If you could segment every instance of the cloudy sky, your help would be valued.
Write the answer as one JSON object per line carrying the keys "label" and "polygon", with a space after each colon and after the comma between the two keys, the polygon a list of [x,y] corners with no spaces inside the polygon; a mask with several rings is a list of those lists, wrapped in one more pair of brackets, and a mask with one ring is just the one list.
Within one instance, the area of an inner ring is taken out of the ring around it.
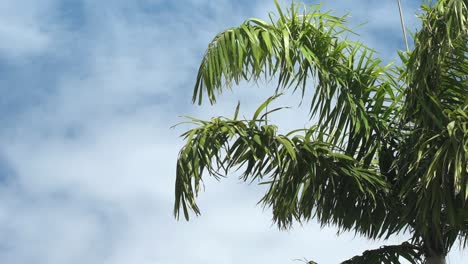
{"label": "cloudy sky", "polygon": [[[80,0],[0,0],[0,9],[0,173],[0,262],[12,264],[84,264],[89,264],[268,263],[274,264],[295,263],[295,259],[313,259],[323,264],[340,262],[369,248],[405,241],[404,235],[389,241],[372,242],[347,234],[337,237],[334,227],[321,229],[313,222],[303,226],[296,225],[289,232],[279,231],[272,225],[270,212],[255,205],[262,193],[260,186],[240,184],[235,176],[218,183],[212,180],[206,180],[206,190],[199,198],[203,215],[188,222],[174,220],[172,215],[173,191],[177,153],[183,143],[178,136],[185,128],[169,129],[181,120],[180,115],[203,117],[232,113],[237,100],[241,100],[245,114],[272,91],[270,86],[242,84],[231,93],[226,93],[217,106],[192,106],[190,99],[198,64],[208,43],[217,32],[240,23],[247,17],[267,18],[268,12],[274,10],[273,1],[187,0],[178,1],[160,0],[110,1]],[[369,23],[357,29],[361,39],[376,49],[387,62],[397,59],[396,50],[404,48],[395,0],[375,1],[365,0],[347,1],[329,0],[323,9],[334,9],[337,14],[351,13],[350,25]],[[418,1],[403,0],[407,26],[411,31],[417,28]],[[277,122],[287,128],[305,124],[301,114],[292,110],[278,115]],[[463,253],[455,248],[448,263],[462,264]],[[294,106],[298,103],[291,99],[287,102]]]}

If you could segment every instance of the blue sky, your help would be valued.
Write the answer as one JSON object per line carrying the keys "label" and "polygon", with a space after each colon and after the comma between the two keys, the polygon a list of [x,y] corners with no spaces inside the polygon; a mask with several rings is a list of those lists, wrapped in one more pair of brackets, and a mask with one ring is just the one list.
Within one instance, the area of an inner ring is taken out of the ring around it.
{"label": "blue sky", "polygon": [[[219,184],[207,179],[205,192],[199,197],[203,215],[189,222],[175,221],[172,215],[173,191],[177,153],[183,142],[177,137],[184,129],[169,129],[181,120],[180,115],[203,117],[231,113],[240,98],[246,114],[272,90],[265,85],[258,87],[243,83],[231,93],[226,93],[216,106],[192,106],[190,99],[197,68],[205,48],[213,36],[227,27],[236,26],[249,17],[267,18],[268,12],[275,10],[273,1],[186,0],[178,1],[138,0],[134,1],[48,0],[34,1],[18,0],[0,1],[0,81],[0,211],[0,262],[12,264],[35,263],[39,264],[84,263],[114,264],[237,263],[295,263],[293,259],[310,258],[322,263],[337,263],[372,247],[405,241],[404,235],[389,241],[371,242],[348,234],[338,237],[333,227],[320,229],[314,221],[302,227],[297,225],[289,232],[280,232],[271,223],[269,211],[256,206],[262,190],[259,186],[240,184],[234,176]],[[323,9],[334,9],[337,14],[351,13],[350,24],[369,23],[357,29],[360,39],[377,50],[386,61],[397,60],[396,49],[404,49],[396,1],[359,1],[327,1]],[[277,122],[285,128],[302,126],[305,113],[285,112],[277,116]],[[417,26],[418,1],[403,1],[407,27],[414,31]],[[448,263],[461,264],[463,254],[455,248]],[[295,105],[295,100],[284,102]]]}

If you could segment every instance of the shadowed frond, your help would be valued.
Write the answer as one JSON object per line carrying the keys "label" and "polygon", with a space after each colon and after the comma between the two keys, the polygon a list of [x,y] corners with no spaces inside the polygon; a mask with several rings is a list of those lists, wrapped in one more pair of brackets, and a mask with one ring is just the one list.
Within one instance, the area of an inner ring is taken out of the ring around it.
{"label": "shadowed frond", "polygon": [[415,219],[416,236],[430,236],[436,243],[432,246],[443,252],[448,252],[460,231],[464,230],[468,217],[460,212],[468,210],[468,51],[467,2],[459,0],[440,1],[433,7],[423,6],[426,13],[422,18],[422,29],[415,35],[415,48],[406,61],[407,70],[403,76],[408,81],[404,111],[403,125],[409,129],[404,133],[398,157],[399,179],[401,186],[400,195],[405,198],[409,215]]}
{"label": "shadowed frond", "polygon": [[399,258],[403,258],[412,264],[422,264],[423,262],[422,257],[423,253],[420,247],[411,244],[407,242],[400,245],[383,246],[378,249],[364,251],[362,255],[354,257],[348,260],[341,263],[342,264],[370,264],[374,263],[385,264],[400,264]]}

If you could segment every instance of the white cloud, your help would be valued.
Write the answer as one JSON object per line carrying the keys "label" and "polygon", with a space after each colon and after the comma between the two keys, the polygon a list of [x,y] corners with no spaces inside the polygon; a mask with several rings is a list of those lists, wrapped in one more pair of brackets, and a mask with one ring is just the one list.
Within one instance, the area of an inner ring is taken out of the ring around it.
{"label": "white cloud", "polygon": [[44,16],[50,8],[53,8],[52,1],[26,1],[20,0],[18,1],[4,1],[0,3],[0,37],[2,41],[0,45],[0,56],[13,60],[20,60],[29,56],[38,55],[46,51],[49,47],[53,37],[53,33],[51,28],[48,29],[44,27],[47,22],[48,18]]}
{"label": "white cloud", "polygon": [[[17,40],[18,50],[0,46],[0,57],[23,62],[27,56],[49,53],[52,46],[55,53],[81,62],[75,66],[59,67],[55,81],[39,103],[25,110],[0,135],[3,157],[11,168],[11,180],[0,189],[0,233],[7,234],[0,242],[0,261],[13,264],[33,263],[104,263],[108,264],[147,263],[287,263],[300,257],[313,258],[326,264],[339,261],[377,245],[348,235],[336,239],[334,229],[320,230],[314,222],[303,228],[298,226],[290,232],[281,232],[271,225],[270,213],[255,205],[261,195],[262,187],[239,184],[234,177],[219,183],[207,179],[205,192],[199,197],[203,215],[189,222],[175,221],[172,216],[173,190],[176,156],[183,142],[177,137],[183,128],[168,129],[180,120],[176,116],[186,114],[207,117],[220,114],[231,115],[238,98],[242,100],[242,111],[247,114],[268,95],[268,90],[244,84],[233,93],[226,93],[216,106],[191,107],[189,103],[197,64],[206,45],[217,32],[240,23],[248,16],[262,16],[274,9],[270,1],[263,1],[248,8],[229,1],[208,1],[196,0],[177,7],[163,1],[116,1],[111,4],[100,1],[82,1],[83,28],[72,30],[61,25],[57,2],[36,3],[17,2],[2,13],[5,23],[0,23],[0,37],[2,25],[11,24],[10,41]],[[290,111],[278,115],[277,121],[288,127],[301,126],[306,113]],[[294,106],[298,102],[287,98],[280,103]],[[42,76],[33,76],[40,84]]]}
{"label": "white cloud", "polygon": [[49,40],[48,36],[43,32],[33,29],[23,25],[9,25],[4,22],[0,26],[0,36],[4,41],[0,47],[0,51],[5,55],[16,57],[18,56],[25,55],[35,54],[39,53],[47,47]]}

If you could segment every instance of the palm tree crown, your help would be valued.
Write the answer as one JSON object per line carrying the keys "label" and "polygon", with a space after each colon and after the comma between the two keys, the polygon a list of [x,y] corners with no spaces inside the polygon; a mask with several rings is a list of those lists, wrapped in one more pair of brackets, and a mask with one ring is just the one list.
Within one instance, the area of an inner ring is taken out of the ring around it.
{"label": "palm tree crown", "polygon": [[[313,6],[309,12],[301,13],[301,6],[293,4],[286,14],[277,4],[279,20],[267,22],[257,19],[249,19],[238,27],[229,29],[217,35],[209,45],[199,69],[192,101],[200,103],[205,96],[213,104],[222,91],[243,80],[252,81],[277,77],[278,83],[273,95],[260,106],[250,119],[238,119],[239,105],[233,118],[219,117],[207,121],[190,118],[191,122],[197,126],[183,133],[186,143],[180,152],[177,163],[175,213],[178,218],[180,209],[188,220],[190,209],[197,214],[201,213],[195,201],[204,172],[217,178],[225,175],[232,169],[242,169],[244,181],[258,180],[269,187],[261,201],[266,206],[272,208],[273,220],[282,228],[287,228],[295,221],[304,222],[314,218],[323,225],[334,224],[342,231],[350,230],[372,239],[385,238],[402,231],[409,231],[413,236],[411,242],[368,251],[343,263],[398,263],[399,256],[413,262],[441,263],[457,239],[466,247],[468,236],[468,62],[467,0],[444,0],[431,5],[423,5],[422,28],[414,37],[414,49],[410,52],[400,53],[403,63],[401,67],[383,66],[372,50],[360,43],[346,39],[345,17],[337,17],[327,13],[321,13],[318,6]],[[266,110],[268,105],[287,89],[297,92],[309,103],[310,115],[317,123],[311,127],[280,134],[276,126],[267,121],[268,114],[282,109]],[[314,92],[311,98],[304,97],[309,88]]]}

